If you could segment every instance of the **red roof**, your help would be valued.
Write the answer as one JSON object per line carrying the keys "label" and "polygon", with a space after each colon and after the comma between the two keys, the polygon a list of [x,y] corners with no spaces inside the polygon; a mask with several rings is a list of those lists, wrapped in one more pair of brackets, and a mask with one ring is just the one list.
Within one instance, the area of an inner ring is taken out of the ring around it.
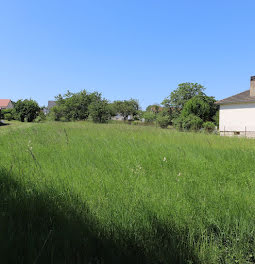
{"label": "red roof", "polygon": [[6,108],[11,100],[9,99],[0,99],[0,108]]}

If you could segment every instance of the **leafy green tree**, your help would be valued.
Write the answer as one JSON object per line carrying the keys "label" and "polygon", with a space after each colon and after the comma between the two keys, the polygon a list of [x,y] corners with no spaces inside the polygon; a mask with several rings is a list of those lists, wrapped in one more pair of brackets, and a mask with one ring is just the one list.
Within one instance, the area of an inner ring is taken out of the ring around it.
{"label": "leafy green tree", "polygon": [[1,110],[0,111],[0,119],[4,119],[9,121],[15,119],[15,109],[3,109]]}
{"label": "leafy green tree", "polygon": [[162,108],[161,106],[157,104],[152,104],[154,105],[150,105],[146,108],[146,112],[150,112],[149,111],[156,113],[156,114],[160,112]]}
{"label": "leafy green tree", "polygon": [[24,122],[26,119],[27,122],[31,122],[39,115],[40,109],[40,108],[37,102],[31,99],[27,99],[23,100],[19,100],[15,103],[14,107],[16,114],[17,118],[22,122]]}
{"label": "leafy green tree", "polygon": [[99,123],[106,123],[111,117],[111,111],[107,100],[101,98],[101,94],[97,94],[97,97],[95,97],[89,106],[89,112],[91,117],[94,122]]}
{"label": "leafy green tree", "polygon": [[156,115],[153,111],[145,111],[142,116],[143,116],[143,117],[145,121],[145,123],[153,123],[156,119],[157,116]]}
{"label": "leafy green tree", "polygon": [[10,113],[6,113],[5,115],[4,113],[4,119],[10,121],[12,120],[12,115]]}
{"label": "leafy green tree", "polygon": [[218,109],[218,107],[215,103],[216,101],[214,97],[210,97],[205,95],[197,95],[186,102],[181,113],[183,116],[187,116],[191,114],[193,114],[201,118],[204,122],[209,121],[213,121],[213,119]]}
{"label": "leafy green tree", "polygon": [[203,123],[206,122],[211,122],[213,121],[218,108],[217,104],[216,106],[214,97],[210,97],[203,94],[201,94],[192,98],[186,102],[182,110],[180,115],[176,118],[173,121],[174,126],[179,129],[190,130],[188,129],[195,130],[199,129],[201,128]]}
{"label": "leafy green tree", "polygon": [[128,116],[131,115],[134,117],[139,114],[139,109],[140,109],[138,101],[134,99],[129,99],[131,100],[118,101],[114,101],[112,105],[113,108],[115,109],[114,112],[117,113],[121,114],[124,118],[124,120],[127,120]]}
{"label": "leafy green tree", "polygon": [[169,113],[165,108],[163,111],[162,111],[158,114],[157,115],[157,119],[156,119],[158,123],[161,128],[167,128],[169,124],[170,126],[171,122],[171,121]]}
{"label": "leafy green tree", "polygon": [[204,90],[205,90],[204,86],[201,85],[197,83],[193,83],[188,82],[179,84],[177,89],[172,92],[171,93],[168,97],[163,100],[162,105],[167,108],[173,108],[179,113],[180,113],[184,106],[186,102],[192,98],[197,95],[204,95]]}
{"label": "leafy green tree", "polygon": [[[65,117],[64,118],[69,121],[70,120],[84,120],[88,118],[89,114],[88,108],[92,100],[95,93],[93,93],[89,94],[87,91],[83,90],[83,91],[76,93],[72,93],[68,90],[67,93],[63,95],[58,95],[56,98],[56,106],[53,110],[57,118],[58,119]],[[57,109],[55,108],[60,107]]]}
{"label": "leafy green tree", "polygon": [[72,93],[68,90],[66,94],[62,95],[61,94],[55,97],[56,101],[56,106],[52,107],[50,113],[51,118],[52,118],[57,121],[60,120],[70,121],[71,120],[86,120],[88,117],[90,113],[89,112],[89,105],[95,100],[97,100],[99,93],[95,92],[91,93],[89,93],[85,90],[82,91],[77,93]]}

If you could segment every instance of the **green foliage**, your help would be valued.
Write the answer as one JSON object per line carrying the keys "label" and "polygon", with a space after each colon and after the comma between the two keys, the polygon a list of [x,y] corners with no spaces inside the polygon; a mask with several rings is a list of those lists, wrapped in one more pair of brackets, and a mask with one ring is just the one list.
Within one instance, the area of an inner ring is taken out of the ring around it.
{"label": "green foliage", "polygon": [[37,102],[31,99],[27,99],[23,100],[20,100],[16,102],[14,107],[18,121],[24,122],[26,120],[28,122],[32,122],[38,116],[40,112],[40,108]]}
{"label": "green foliage", "polygon": [[72,93],[68,90],[66,94],[56,96],[56,103],[57,105],[50,109],[52,113],[50,113],[56,121],[58,121],[62,118],[63,120],[63,118],[68,121],[75,120],[85,120],[87,119],[89,115],[89,111],[88,109],[90,104],[93,100],[93,99],[97,97],[97,93],[89,93],[84,90],[83,91],[76,93]]}
{"label": "green foliage", "polygon": [[179,117],[173,120],[173,123],[176,128],[180,130],[191,130],[196,131],[200,129],[202,127],[203,121],[201,118],[193,114],[186,115],[182,115],[182,113]]}
{"label": "green foliage", "polygon": [[45,114],[41,111],[40,111],[38,116],[35,118],[34,122],[38,123],[42,122],[46,120],[46,118]]}
{"label": "green foliage", "polygon": [[101,94],[98,94],[96,99],[95,97],[92,102],[89,106],[89,112],[91,117],[94,122],[99,123],[105,123],[109,121],[111,117],[111,111],[107,100],[101,98]]}
{"label": "green foliage", "polygon": [[213,121],[213,117],[214,117],[217,111],[218,107],[219,106],[215,105],[216,99],[215,101],[214,97],[210,97],[205,95],[197,95],[186,102],[181,113],[183,116],[187,116],[192,114],[197,116],[201,118],[204,122],[209,121]]}
{"label": "green foliage", "polygon": [[168,114],[166,113],[168,112],[162,112],[157,115],[157,119],[156,119],[158,123],[161,128],[167,128],[168,126],[169,124],[170,126],[170,118]]}
{"label": "green foliage", "polygon": [[101,94],[97,92],[89,93],[84,90],[78,93],[72,93],[69,91],[64,95],[58,95],[56,98],[56,106],[52,107],[50,111],[49,118],[58,121],[69,121],[82,120],[86,120],[90,117],[94,122],[104,123],[108,121],[111,115],[114,115],[115,109],[112,104],[110,105],[107,100],[101,98]]}
{"label": "green foliage", "polygon": [[139,114],[139,109],[140,109],[138,101],[134,99],[129,99],[131,100],[118,101],[114,101],[112,104],[114,111],[112,112],[121,114],[124,118],[124,120],[128,120],[127,119],[129,115],[134,117]]}
{"label": "green foliage", "polygon": [[142,114],[144,115],[142,115],[145,121],[145,123],[153,123],[156,119],[157,116],[156,115],[153,111],[147,111]]}
{"label": "green foliage", "polygon": [[201,128],[204,121],[205,122],[212,122],[219,106],[215,105],[215,101],[214,97],[210,97],[205,95],[200,94],[200,95],[195,96],[186,102],[179,116],[173,120],[173,123],[176,128],[180,130],[197,130]]}
{"label": "green foliage", "polygon": [[212,122],[208,121],[203,123],[203,127],[207,133],[208,131],[209,133],[214,131],[215,129],[215,124]]}
{"label": "green foliage", "polygon": [[183,83],[179,84],[177,89],[172,92],[171,93],[167,98],[166,97],[162,103],[166,108],[170,108],[172,107],[176,109],[176,110],[180,112],[183,108],[186,102],[195,96],[200,95],[204,95],[203,91],[205,90],[204,86],[201,85],[197,83],[193,83],[185,82],[187,83]]}
{"label": "green foliage", "polygon": [[13,109],[3,109],[1,110],[0,111],[0,119],[4,119],[10,121],[14,119],[15,119],[15,110]]}
{"label": "green foliage", "polygon": [[10,113],[6,113],[5,115],[4,113],[4,119],[10,121],[12,120],[12,115]]}
{"label": "green foliage", "polygon": [[154,105],[150,105],[146,108],[146,112],[150,112],[150,111],[155,113],[156,114],[160,112],[162,108],[162,107],[159,106],[161,105],[155,104]]}
{"label": "green foliage", "polygon": [[218,109],[215,115],[214,114],[213,120],[217,127],[219,127],[219,111]]}

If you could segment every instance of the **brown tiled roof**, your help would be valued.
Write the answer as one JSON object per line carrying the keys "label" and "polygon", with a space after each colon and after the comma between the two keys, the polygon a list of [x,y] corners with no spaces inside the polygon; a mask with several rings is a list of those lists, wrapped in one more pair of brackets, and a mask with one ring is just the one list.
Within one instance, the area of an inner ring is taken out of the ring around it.
{"label": "brown tiled roof", "polygon": [[6,108],[8,105],[10,101],[10,99],[0,99],[0,108]]}
{"label": "brown tiled roof", "polygon": [[255,96],[250,96],[250,90],[247,90],[243,92],[232,96],[218,101],[217,100],[216,104],[229,104],[234,103],[232,104],[239,103],[244,103],[255,102]]}

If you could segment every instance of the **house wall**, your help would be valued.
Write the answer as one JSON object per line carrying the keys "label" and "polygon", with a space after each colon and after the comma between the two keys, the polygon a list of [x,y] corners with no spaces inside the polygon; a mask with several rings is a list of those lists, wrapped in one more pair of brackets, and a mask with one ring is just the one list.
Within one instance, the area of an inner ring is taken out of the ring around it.
{"label": "house wall", "polygon": [[10,109],[11,107],[11,109],[15,107],[14,106],[12,102],[10,101],[7,106],[6,109]]}
{"label": "house wall", "polygon": [[240,132],[240,136],[243,135],[255,135],[255,103],[248,103],[246,104],[238,104],[224,105],[220,105],[219,122],[219,129],[221,133],[222,136],[223,134],[227,135],[234,135],[234,132]]}

